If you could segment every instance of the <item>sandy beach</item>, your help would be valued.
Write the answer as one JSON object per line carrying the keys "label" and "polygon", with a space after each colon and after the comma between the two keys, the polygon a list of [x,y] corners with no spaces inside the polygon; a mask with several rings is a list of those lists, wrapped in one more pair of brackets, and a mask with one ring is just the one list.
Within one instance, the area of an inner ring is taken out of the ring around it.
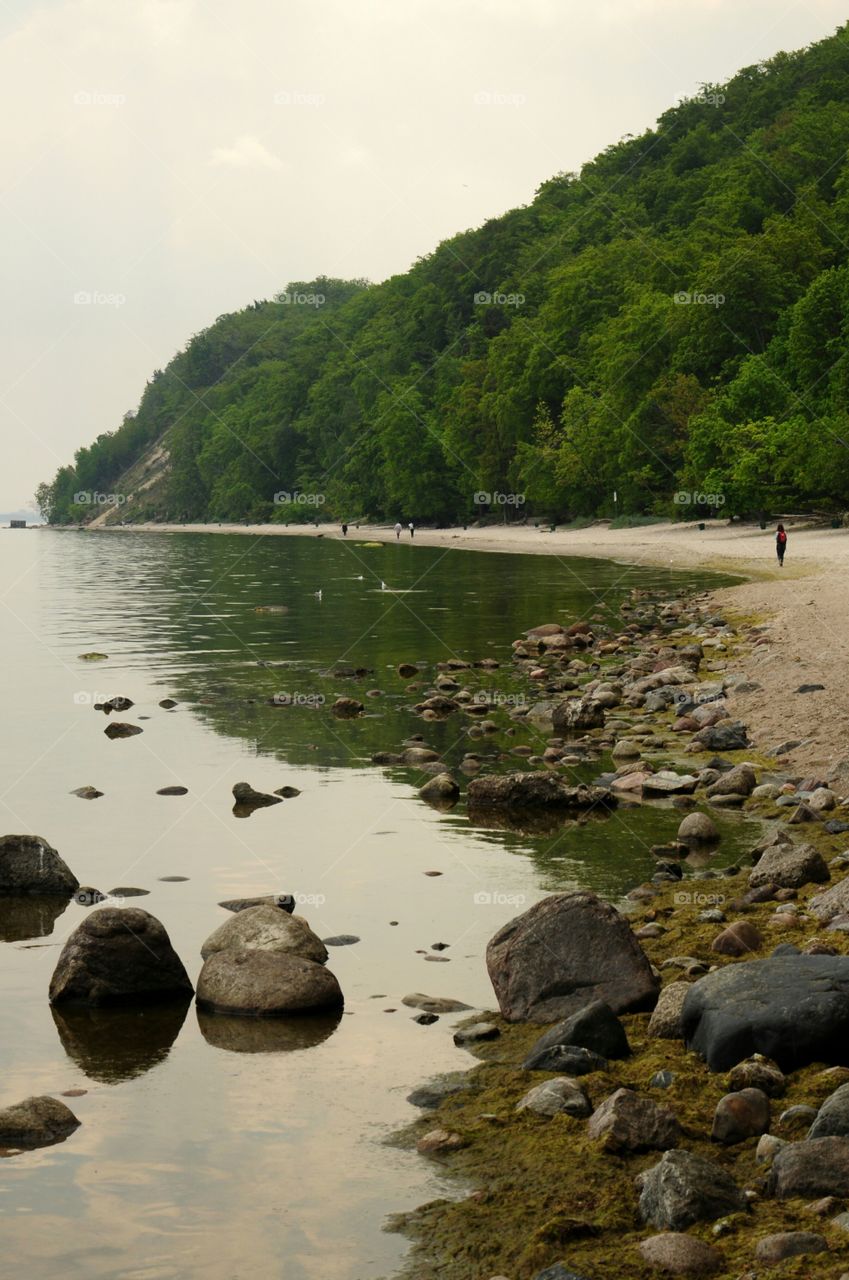
{"label": "sandy beach", "polygon": [[[717,606],[769,623],[769,644],[756,649],[744,664],[748,677],[762,686],[758,691],[734,698],[731,710],[748,724],[758,751],[769,756],[780,744],[798,739],[799,745],[782,756],[782,767],[790,772],[832,774],[837,785],[849,789],[849,684],[846,679],[849,644],[846,625],[849,612],[849,530],[787,525],[789,541],[785,566],[780,570],[774,554],[774,530],[751,525],[708,523],[702,531],[694,521],[615,530],[602,523],[578,530],[516,525],[416,530],[415,544],[492,552],[607,558],[628,563],[700,568],[741,575],[746,582],[714,592]],[[144,532],[167,534],[176,532],[231,533],[252,537],[294,536],[343,538],[338,525],[301,526],[216,524],[106,526],[98,522],[99,529],[115,533]],[[349,527],[348,541],[393,541],[396,535],[390,526]],[[824,689],[797,694],[801,685],[823,684]]]}

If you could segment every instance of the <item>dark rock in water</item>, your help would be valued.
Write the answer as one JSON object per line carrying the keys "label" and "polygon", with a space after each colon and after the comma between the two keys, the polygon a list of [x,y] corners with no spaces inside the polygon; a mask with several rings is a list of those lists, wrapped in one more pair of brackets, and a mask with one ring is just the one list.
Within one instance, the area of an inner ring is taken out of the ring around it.
{"label": "dark rock in water", "polygon": [[439,1021],[439,1016],[435,1014],[421,1013],[413,1016],[412,1021],[413,1021],[421,1025],[431,1025]]}
{"label": "dark rock in water", "polygon": [[117,739],[128,738],[142,733],[143,731],[140,726],[122,722],[111,722],[104,730],[105,735],[111,739]]}
{"label": "dark rock in water", "polygon": [[79,905],[85,907],[96,905],[105,900],[106,896],[97,889],[91,886],[79,886],[74,895],[74,901]]}
{"label": "dark rock in water", "polygon": [[294,798],[300,795],[301,791],[293,786],[287,785],[275,790],[274,795],[279,796],[285,799]]}
{"label": "dark rock in water", "polygon": [[197,998],[198,1007],[210,1011],[257,1017],[288,1015],[341,1006],[343,998],[337,979],[326,967],[313,961],[285,953],[247,949],[216,952],[207,958],[198,979]]}
{"label": "dark rock in water", "polygon": [[636,1183],[640,1193],[639,1208],[642,1219],[662,1230],[683,1231],[696,1222],[711,1221],[729,1214],[746,1210],[748,1206],[744,1193],[726,1171],[710,1160],[688,1151],[676,1150],[665,1152],[660,1161],[637,1177]]}
{"label": "dark rock in water", "polygon": [[439,772],[420,788],[418,793],[422,799],[438,808],[448,808],[453,806],[460,797],[460,788],[453,776],[447,772]]}
{"label": "dark rock in water", "polygon": [[46,896],[69,897],[78,887],[78,882],[56,850],[41,837],[30,835],[8,835],[0,838],[0,895],[36,894]]}
{"label": "dark rock in water", "polygon": [[466,1091],[471,1088],[467,1071],[460,1072],[449,1073],[413,1090],[407,1097],[407,1101],[413,1105],[425,1109],[434,1109],[440,1106],[444,1099],[458,1093]]}
{"label": "dark rock in water", "polygon": [[87,785],[75,789],[69,793],[80,798],[90,800],[102,797],[104,793],[100,791],[92,785]]}
{"label": "dark rock in water", "polygon": [[770,1104],[767,1095],[759,1088],[748,1087],[724,1096],[716,1106],[711,1135],[712,1140],[727,1145],[733,1145],[754,1136],[759,1136],[768,1131],[771,1117]]}
{"label": "dark rock in water", "polygon": [[132,700],[126,697],[120,696],[116,696],[103,702],[102,707],[105,713],[128,711],[134,704]]}
{"label": "dark rock in water", "polygon": [[825,1137],[785,1144],[775,1154],[768,1179],[767,1192],[779,1199],[832,1195],[844,1197],[849,1195],[849,1137]]}
{"label": "dark rock in water", "polygon": [[356,935],[335,935],[322,940],[325,946],[349,946],[358,943],[361,939]]}
{"label": "dark rock in water", "polygon": [[557,1045],[573,1045],[592,1050],[603,1058],[617,1059],[629,1056],[631,1051],[625,1030],[619,1019],[604,1001],[595,1000],[546,1032],[536,1041],[531,1050],[531,1055]]}
{"label": "dark rock in water", "polygon": [[51,979],[49,996],[51,1004],[73,1003],[88,1005],[122,1004],[163,999],[192,993],[192,984],[161,923],[150,914],[138,908],[105,907],[96,910],[87,916],[70,937],[62,951]]}
{"label": "dark rock in water", "polygon": [[0,1109],[0,1146],[29,1149],[50,1145],[64,1141],[81,1123],[65,1104],[53,1097],[45,1095],[30,1097],[15,1105]]}
{"label": "dark rock in water", "polygon": [[179,883],[188,881],[189,877],[178,875],[171,875],[169,876],[163,876],[158,878],[160,882],[171,883]]}
{"label": "dark rock in water", "polygon": [[260,905],[273,905],[291,914],[294,910],[296,904],[294,896],[290,894],[278,894],[221,901],[217,904],[228,911],[237,912]]}
{"label": "dark rock in water", "polygon": [[112,1084],[137,1077],[161,1063],[167,1056],[184,1022],[190,1002],[189,992],[157,1003],[99,1008],[89,1006],[57,1005],[50,1010],[65,1054],[92,1080]]}
{"label": "dark rock in water", "polygon": [[234,785],[232,791],[235,801],[234,812],[238,810],[250,812],[258,808],[271,806],[282,803],[282,797],[256,791],[248,783],[242,782]]}
{"label": "dark rock in water", "polygon": [[171,786],[167,786],[156,791],[156,794],[163,796],[180,796],[188,794],[188,788],[178,785]]}
{"label": "dark rock in water", "polygon": [[493,1023],[479,1022],[459,1029],[453,1034],[453,1042],[459,1047],[463,1047],[480,1042],[489,1041],[499,1038],[501,1030]]}
{"label": "dark rock in water", "polygon": [[601,1103],[590,1118],[588,1126],[589,1137],[600,1142],[605,1150],[616,1153],[649,1150],[666,1150],[677,1146],[683,1134],[675,1114],[628,1088],[620,1088]]}
{"label": "dark rock in water", "polygon": [[123,898],[145,896],[149,896],[149,891],[142,888],[127,886],[120,886],[112,888],[108,892],[108,896],[116,898]]}
{"label": "dark rock in water", "polygon": [[613,808],[617,803],[616,795],[604,788],[583,785],[569,786],[549,771],[479,776],[474,778],[468,783],[467,795],[470,812],[495,808],[518,812],[543,808],[562,810],[584,810]]}
{"label": "dark rock in water", "polygon": [[359,716],[364,710],[364,705],[359,700],[348,697],[340,697],[332,705],[331,710],[334,716],[338,718],[353,718]]}
{"label": "dark rock in water", "polygon": [[804,954],[772,957],[729,966],[704,976],[692,986],[683,1005],[682,1026],[687,1046],[701,1054],[712,1071],[724,1071],[756,1052],[773,1059],[784,1072],[815,1062],[849,1066],[849,957]]}
{"label": "dark rock in water", "polygon": [[522,1064],[524,1070],[539,1070],[562,1073],[572,1076],[580,1076],[597,1071],[606,1071],[610,1068],[607,1060],[591,1050],[576,1046],[558,1044],[538,1051],[533,1051]]}
{"label": "dark rock in water", "polygon": [[808,1133],[808,1139],[813,1139],[836,1136],[849,1138],[849,1084],[844,1084],[828,1097],[820,1108],[816,1118]]}
{"label": "dark rock in water", "polygon": [[549,1022],[566,1018],[596,999],[606,1002],[615,1013],[649,1011],[656,1002],[660,984],[626,921],[614,908],[589,891],[549,896],[501,928],[487,946],[487,967],[503,1016],[509,1021]]}
{"label": "dark rock in water", "polygon": [[420,1009],[425,1012],[438,1013],[447,1013],[467,1011],[472,1007],[458,1000],[446,997],[434,997],[419,993],[414,993],[404,997],[401,1002],[406,1006]]}
{"label": "dark rock in water", "polygon": [[159,706],[164,709],[170,710],[176,707],[178,704],[175,700],[168,698],[159,701]]}

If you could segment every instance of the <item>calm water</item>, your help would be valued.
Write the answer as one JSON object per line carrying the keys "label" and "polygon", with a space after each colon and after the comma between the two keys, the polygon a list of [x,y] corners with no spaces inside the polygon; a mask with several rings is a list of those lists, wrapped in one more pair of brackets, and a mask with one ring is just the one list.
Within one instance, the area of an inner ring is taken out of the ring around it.
{"label": "calm water", "polygon": [[[318,934],[357,933],[357,946],[331,949],[330,963],[346,994],[341,1018],[283,1025],[169,1013],[52,1015],[46,998],[60,946],[85,913],[75,902],[57,912],[0,900],[0,1105],[37,1093],[86,1088],[70,1105],[83,1124],[65,1144],[7,1159],[0,1166],[0,1239],[4,1256],[30,1277],[175,1277],[371,1280],[394,1274],[403,1261],[404,1241],[381,1230],[385,1216],[455,1190],[421,1157],[385,1145],[386,1136],[413,1116],[404,1096],[424,1078],[472,1062],[451,1040],[452,1017],[419,1027],[400,997],[418,990],[492,1007],[482,956],[488,939],[503,922],[550,891],[590,885],[614,899],[652,871],[649,844],[674,834],[680,814],[658,805],[540,836],[474,829],[461,808],[440,816],[418,800],[416,773],[372,767],[369,756],[419,732],[453,764],[470,748],[465,717],[427,725],[411,712],[396,663],[509,656],[510,641],[534,623],[612,614],[634,586],[702,585],[692,576],[598,562],[308,539],[5,532],[0,537],[4,703],[2,822],[5,832],[37,832],[55,845],[83,884],[149,889],[136,903],[161,918],[194,980],[200,970],[200,944],[227,916],[216,904],[225,897],[285,891],[304,895],[301,910]],[[243,780],[263,791],[294,784],[301,796],[241,820],[232,814],[231,786]],[[144,726],[143,736],[110,742],[91,703],[120,693],[137,704],[122,718]],[[374,687],[384,690],[359,721],[336,721],[327,702]],[[467,685],[492,697],[515,690],[503,673],[475,671]],[[374,670],[361,682],[328,673],[336,663]],[[437,940],[449,943],[447,963],[428,963],[424,955]],[[498,735],[479,749],[496,752],[523,740]],[[106,793],[94,802],[68,794],[89,783]],[[190,789],[182,798],[159,797],[156,789],[177,783]],[[281,692],[296,705],[271,708],[264,701]],[[97,664],[78,659],[89,650],[109,655]],[[167,696],[179,701],[173,712],[157,706]]]}

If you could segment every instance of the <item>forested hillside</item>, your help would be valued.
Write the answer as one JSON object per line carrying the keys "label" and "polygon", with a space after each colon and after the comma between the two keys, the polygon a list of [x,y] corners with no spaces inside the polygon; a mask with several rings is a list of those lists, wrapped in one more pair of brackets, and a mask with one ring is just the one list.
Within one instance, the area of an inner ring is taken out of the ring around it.
{"label": "forested hillside", "polygon": [[39,500],[54,523],[96,515],[90,494],[127,493],[117,517],[208,520],[388,517],[442,522],[467,518],[487,506],[516,515],[591,516],[618,513],[693,514],[692,495],[719,495],[725,513],[849,508],[849,24],[824,42],[751,68],[664,113],[653,131],[615,143],[576,174],[561,174],[542,184],[532,203],[445,242],[406,272],[379,285],[326,279],[290,285],[284,295],[220,318],[151,378],[136,410],[39,489]]}

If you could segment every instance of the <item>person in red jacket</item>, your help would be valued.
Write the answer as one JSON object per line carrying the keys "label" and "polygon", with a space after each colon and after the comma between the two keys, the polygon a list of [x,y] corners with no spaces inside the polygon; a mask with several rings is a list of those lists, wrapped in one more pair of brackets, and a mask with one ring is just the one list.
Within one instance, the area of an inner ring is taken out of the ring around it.
{"label": "person in red jacket", "polygon": [[784,559],[787,543],[787,535],[782,523],[778,523],[776,538],[776,549],[779,566],[783,568]]}

